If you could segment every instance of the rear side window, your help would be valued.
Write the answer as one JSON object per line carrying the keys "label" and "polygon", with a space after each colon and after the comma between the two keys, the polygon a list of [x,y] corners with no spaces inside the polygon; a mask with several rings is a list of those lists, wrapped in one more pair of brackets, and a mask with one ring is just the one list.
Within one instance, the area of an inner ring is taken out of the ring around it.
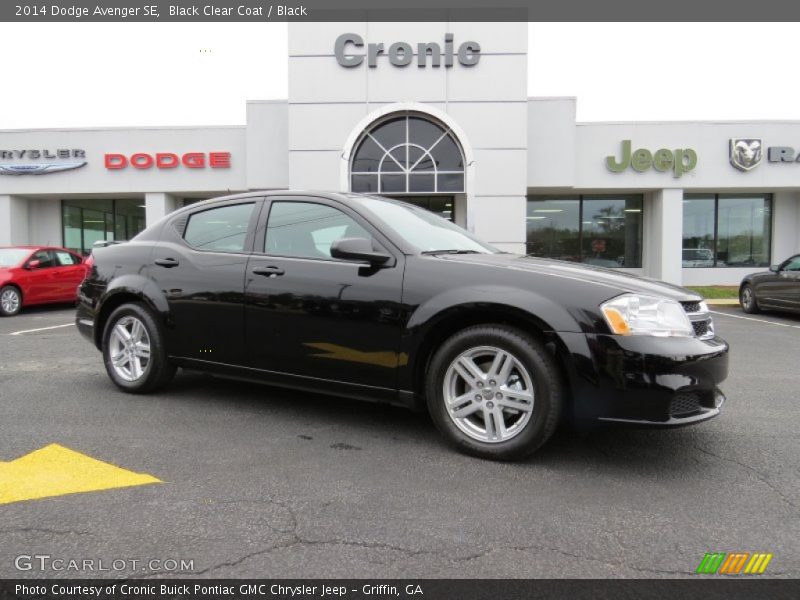
{"label": "rear side window", "polygon": [[74,255],[68,252],[60,251],[55,251],[57,261],[59,266],[69,266],[79,264],[80,260]]}
{"label": "rear side window", "polygon": [[192,214],[189,218],[184,235],[185,241],[193,247],[201,250],[225,252],[243,252],[248,228],[255,203],[246,203],[215,208]]}

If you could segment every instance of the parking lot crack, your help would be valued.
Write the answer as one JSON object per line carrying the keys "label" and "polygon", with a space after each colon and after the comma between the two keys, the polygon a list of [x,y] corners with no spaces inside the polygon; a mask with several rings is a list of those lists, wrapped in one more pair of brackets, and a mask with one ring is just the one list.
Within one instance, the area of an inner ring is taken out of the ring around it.
{"label": "parking lot crack", "polygon": [[799,507],[791,499],[787,497],[783,491],[775,485],[759,470],[752,466],[735,459],[725,456],[719,455],[710,450],[701,447],[695,444],[693,447],[702,453],[722,461],[737,465],[753,473],[756,478],[768,487],[785,503],[797,511]]}
{"label": "parking lot crack", "polygon": [[690,571],[682,571],[663,569],[655,569],[628,564],[622,561],[604,560],[592,555],[587,555],[566,551],[562,549],[554,547],[535,545],[520,545],[518,546],[497,546],[491,547],[475,555],[458,559],[453,559],[453,562],[464,562],[481,559],[495,552],[502,550],[520,552],[551,553],[560,555],[569,558],[588,561],[597,563],[617,569],[625,568],[644,573],[676,575],[687,575]]}
{"label": "parking lot crack", "polygon": [[34,527],[13,527],[11,528],[4,528],[0,529],[0,534],[27,533],[35,533],[51,535],[65,535],[88,536],[94,536],[94,533],[88,531],[66,530],[62,530]]}

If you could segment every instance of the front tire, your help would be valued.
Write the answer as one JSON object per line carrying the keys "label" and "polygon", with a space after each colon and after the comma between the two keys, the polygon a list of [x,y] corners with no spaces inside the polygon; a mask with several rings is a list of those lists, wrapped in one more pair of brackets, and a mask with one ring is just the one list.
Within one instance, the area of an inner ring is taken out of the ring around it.
{"label": "front tire", "polygon": [[22,298],[20,290],[16,287],[12,285],[2,287],[0,290],[0,315],[5,316],[14,316],[20,312],[22,305]]}
{"label": "front tire", "polygon": [[760,312],[753,287],[749,284],[744,284],[740,290],[740,304],[744,312],[748,314],[756,314]]}
{"label": "front tire", "polygon": [[142,304],[131,303],[121,305],[111,314],[106,323],[103,336],[102,352],[107,373],[113,382],[125,392],[138,394],[151,392],[166,386],[174,376],[176,369],[169,361],[165,351],[161,329],[149,311]]}
{"label": "front tire", "polygon": [[467,328],[446,340],[434,355],[427,372],[426,392],[429,411],[438,429],[458,449],[471,455],[494,460],[516,460],[531,455],[551,437],[560,419],[563,405],[563,386],[560,372],[554,358],[538,340],[516,329],[501,325],[481,325]]}

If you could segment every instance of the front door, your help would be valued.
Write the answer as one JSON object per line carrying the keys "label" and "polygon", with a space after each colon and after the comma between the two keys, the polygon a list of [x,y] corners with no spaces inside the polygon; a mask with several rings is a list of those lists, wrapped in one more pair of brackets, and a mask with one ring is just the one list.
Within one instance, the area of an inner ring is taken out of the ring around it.
{"label": "front door", "polygon": [[779,272],[775,274],[775,281],[772,285],[772,295],[774,299],[773,304],[778,307],[790,310],[800,310],[800,254],[789,259],[782,264]]}
{"label": "front door", "polygon": [[[274,198],[264,211],[255,244],[255,251],[247,266],[245,324],[247,353],[251,367],[298,377],[347,383],[367,388],[396,389],[397,368],[404,359],[399,356],[402,280],[404,261],[401,252],[389,249],[390,244],[358,215],[337,202],[316,198]],[[330,253],[331,244],[341,237],[365,237],[395,257],[386,265],[378,269],[362,263],[333,259]]]}

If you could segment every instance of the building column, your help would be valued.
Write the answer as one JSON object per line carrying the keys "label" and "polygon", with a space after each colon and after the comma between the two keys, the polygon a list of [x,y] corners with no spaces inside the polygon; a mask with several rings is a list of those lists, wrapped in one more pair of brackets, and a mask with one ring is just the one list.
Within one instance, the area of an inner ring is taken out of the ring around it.
{"label": "building column", "polygon": [[679,285],[682,283],[683,189],[662,189],[654,192],[646,197],[644,236],[644,275]]}
{"label": "building column", "polygon": [[0,195],[0,245],[25,245],[29,243],[29,232],[28,205],[26,200],[21,198],[9,195]]}
{"label": "building column", "polygon": [[145,200],[146,224],[149,227],[165,216],[173,211],[177,208],[175,198],[169,194],[163,193],[145,193]]}

